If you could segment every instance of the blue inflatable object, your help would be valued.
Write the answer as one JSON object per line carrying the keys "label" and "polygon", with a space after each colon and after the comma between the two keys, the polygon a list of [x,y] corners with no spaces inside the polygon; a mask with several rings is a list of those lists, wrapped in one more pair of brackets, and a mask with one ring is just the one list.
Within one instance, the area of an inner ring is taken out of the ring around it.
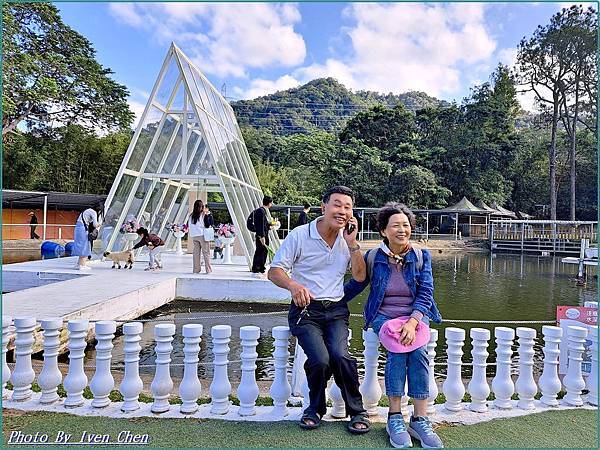
{"label": "blue inflatable object", "polygon": [[73,250],[74,244],[74,242],[69,242],[64,246],[65,252],[65,256],[71,256]]}
{"label": "blue inflatable object", "polygon": [[42,259],[49,259],[61,257],[65,255],[65,247],[59,244],[50,241],[46,241],[42,243],[41,250],[41,255]]}

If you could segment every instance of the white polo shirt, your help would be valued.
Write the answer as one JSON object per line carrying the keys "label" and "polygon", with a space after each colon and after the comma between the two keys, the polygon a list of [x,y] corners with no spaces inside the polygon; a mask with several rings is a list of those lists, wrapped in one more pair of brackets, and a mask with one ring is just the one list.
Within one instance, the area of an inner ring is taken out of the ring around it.
{"label": "white polo shirt", "polygon": [[308,289],[314,295],[316,300],[340,301],[344,294],[344,276],[349,266],[350,260],[350,252],[347,244],[343,237],[343,229],[341,229],[332,248],[328,246],[317,230],[317,222],[323,219],[320,217],[308,224],[293,229],[283,242],[274,257],[270,267],[280,268],[291,274],[291,279],[299,283]]}

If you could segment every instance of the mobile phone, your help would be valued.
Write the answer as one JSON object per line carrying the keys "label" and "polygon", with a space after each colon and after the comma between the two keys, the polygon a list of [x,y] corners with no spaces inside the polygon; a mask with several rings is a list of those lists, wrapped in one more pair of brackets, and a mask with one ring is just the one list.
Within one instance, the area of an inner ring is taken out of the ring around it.
{"label": "mobile phone", "polygon": [[356,227],[355,225],[349,222],[348,222],[345,227],[346,232],[349,234],[353,233]]}

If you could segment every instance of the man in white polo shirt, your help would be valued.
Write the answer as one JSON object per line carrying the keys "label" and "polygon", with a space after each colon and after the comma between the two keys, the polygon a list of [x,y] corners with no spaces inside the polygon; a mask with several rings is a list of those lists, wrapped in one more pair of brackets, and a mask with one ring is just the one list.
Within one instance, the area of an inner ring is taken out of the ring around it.
{"label": "man in white polo shirt", "polygon": [[352,212],[354,197],[352,190],[343,186],[336,186],[324,193],[322,205],[322,216],[313,221],[292,230],[276,253],[267,276],[274,284],[291,292],[292,300],[288,318],[290,329],[307,356],[305,367],[310,394],[310,403],[303,413],[300,423],[301,428],[309,429],[318,428],[322,416],[326,413],[326,402],[325,389],[332,374],[341,391],[346,407],[346,414],[352,417],[347,429],[354,433],[364,433],[370,431],[370,423],[362,402],[359,386],[356,362],[348,353],[348,331],[349,311],[346,301],[341,301],[344,295],[344,276],[350,263],[353,278],[360,281],[366,279],[366,266],[357,241],[357,221]]}

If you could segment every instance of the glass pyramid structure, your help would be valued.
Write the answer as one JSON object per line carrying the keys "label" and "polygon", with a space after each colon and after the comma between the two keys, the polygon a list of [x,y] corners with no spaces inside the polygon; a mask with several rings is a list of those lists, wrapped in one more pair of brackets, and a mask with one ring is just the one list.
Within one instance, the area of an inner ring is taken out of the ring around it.
{"label": "glass pyramid structure", "polygon": [[[254,236],[246,229],[246,217],[262,203],[263,194],[233,111],[229,104],[175,44],[171,44],[144,111],[106,201],[106,213],[101,236],[104,249],[118,252],[126,246],[124,235],[120,233],[121,225],[127,220],[136,219],[145,227],[162,237],[167,248],[174,246],[175,238],[165,228],[168,223],[183,223],[191,212],[188,202],[189,192],[221,192],[237,231],[236,240],[240,241],[249,266],[255,249]],[[271,231],[271,246],[275,249],[280,245],[277,236]]]}

